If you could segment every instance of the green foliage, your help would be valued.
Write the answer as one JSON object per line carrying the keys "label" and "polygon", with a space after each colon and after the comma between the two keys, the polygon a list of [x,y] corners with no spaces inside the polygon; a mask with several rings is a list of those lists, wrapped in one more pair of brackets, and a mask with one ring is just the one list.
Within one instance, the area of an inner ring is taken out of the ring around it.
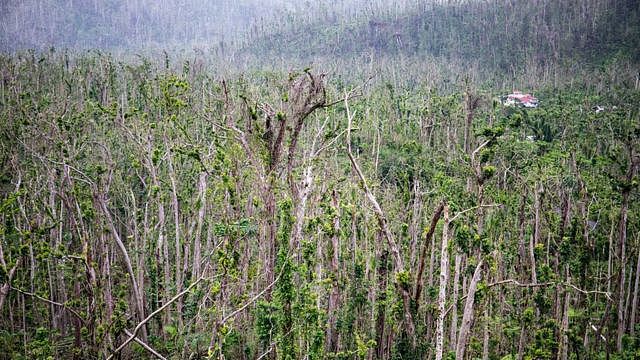
{"label": "green foliage", "polygon": [[40,327],[35,330],[35,334],[32,341],[29,344],[27,349],[28,356],[38,359],[43,359],[50,360],[54,359],[54,348],[55,344],[53,343],[51,338],[53,335],[50,330],[43,327]]}
{"label": "green foliage", "polygon": [[[491,76],[483,72],[474,80],[463,80],[463,71],[444,81],[418,76],[402,61],[381,72],[348,102],[354,114],[353,149],[370,188],[383,209],[405,265],[397,270],[369,199],[361,191],[344,150],[345,106],[340,103],[306,118],[288,178],[289,138],[282,142],[282,162],[270,170],[265,138],[265,115],[273,108],[274,121],[285,121],[292,105],[286,73],[250,70],[241,75],[198,69],[197,60],[172,64],[172,54],[153,62],[142,58],[124,61],[92,52],[69,59],[65,53],[32,53],[0,56],[0,237],[3,258],[0,281],[32,295],[10,290],[0,314],[0,346],[11,357],[105,357],[140,320],[131,280],[139,281],[144,315],[149,315],[204,273],[201,283],[147,323],[148,343],[165,356],[256,358],[271,348],[275,357],[283,359],[366,358],[380,350],[394,359],[423,358],[432,354],[440,253],[442,221],[436,226],[432,243],[424,240],[433,211],[442,200],[450,205],[450,218],[470,208],[453,222],[450,255],[462,255],[458,300],[458,321],[469,280],[481,258],[486,263],[476,296],[474,318],[467,349],[470,359],[483,355],[482,328],[490,328],[489,357],[498,358],[518,349],[521,331],[528,358],[556,358],[563,332],[558,325],[563,300],[558,291],[569,291],[570,301],[568,338],[570,349],[582,357],[604,355],[605,343],[596,344],[592,324],[609,336],[617,331],[615,311],[602,294],[611,278],[613,297],[617,289],[619,221],[623,199],[628,195],[625,296],[634,272],[638,227],[638,177],[626,177],[634,155],[638,153],[638,90],[626,63],[613,63],[596,72],[585,69],[584,78],[538,80],[531,75],[497,75],[501,82],[477,84]],[[542,100],[538,109],[506,108],[486,100],[504,94],[499,87],[525,84]],[[408,337],[400,288],[414,294],[419,260],[425,260],[422,297],[411,300],[418,346]],[[333,73],[326,90],[330,98],[339,99],[352,88],[361,68],[376,69],[360,65]],[[455,45],[440,43],[443,39],[405,41],[406,58],[428,51],[450,54]],[[517,286],[500,280],[532,281],[529,254],[536,206],[540,205],[540,237],[533,249],[539,286]],[[474,156],[465,149],[463,135],[469,111],[463,95],[476,85],[481,98],[471,120],[470,149],[486,144]],[[329,295],[339,294],[335,319],[340,343],[335,353],[326,354]],[[312,183],[303,218],[298,220],[302,176],[309,167]],[[639,343],[625,331],[623,350],[614,356],[634,358]],[[411,15],[408,26],[442,27],[441,19],[429,23]],[[373,49],[391,51],[383,35],[374,33]],[[530,64],[531,47],[507,54]],[[248,302],[245,308],[213,333],[212,326]],[[459,7],[441,16],[470,18],[466,8]],[[303,222],[300,243],[291,244],[296,221]],[[451,283],[447,291],[447,330],[452,318]],[[332,270],[333,240],[338,240],[338,270]],[[141,357],[145,351],[137,345],[121,356]],[[359,23],[342,24],[358,37]],[[268,291],[261,292],[270,284],[267,269],[278,279]],[[446,9],[436,4],[423,13],[439,13]],[[536,184],[544,187],[538,203],[534,199]],[[570,208],[568,219],[561,218],[565,199]],[[602,104],[610,110],[596,114],[591,107]],[[472,57],[487,49],[463,50]],[[334,36],[344,29],[327,29],[327,36]],[[77,325],[71,309],[84,318]],[[64,302],[66,310],[45,301]],[[546,3],[550,9],[566,9],[561,5]],[[500,20],[507,10],[493,10]],[[513,31],[536,32],[535,26]],[[421,29],[415,37],[430,37]],[[275,211],[265,208],[274,199]],[[333,190],[340,204],[332,204]],[[583,348],[585,333],[590,342]]]}
{"label": "green foliage", "polygon": [[558,343],[554,333],[557,329],[557,326],[554,321],[548,320],[534,333],[535,339],[532,345],[527,350],[526,358],[531,359],[553,359],[557,351]]}
{"label": "green foliage", "polygon": [[410,285],[411,278],[412,278],[408,270],[402,270],[404,271],[397,272],[396,275],[396,281],[399,287],[407,289],[409,289]]}
{"label": "green foliage", "polygon": [[275,336],[277,320],[277,306],[271,303],[264,301],[260,301],[257,303],[256,318],[256,332],[263,346],[269,346],[271,340]]}

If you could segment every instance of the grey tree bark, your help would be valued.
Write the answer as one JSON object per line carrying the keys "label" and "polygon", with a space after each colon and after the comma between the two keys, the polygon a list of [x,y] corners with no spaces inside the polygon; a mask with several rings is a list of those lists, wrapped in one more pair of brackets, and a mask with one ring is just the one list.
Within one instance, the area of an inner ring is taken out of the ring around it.
{"label": "grey tree bark", "polygon": [[436,324],[436,336],[435,359],[438,360],[442,360],[444,347],[444,320],[445,316],[446,294],[447,285],[449,278],[449,261],[448,246],[450,234],[449,224],[450,226],[449,209],[448,204],[444,204],[444,221],[441,245],[440,270],[440,279],[437,305],[438,313]]}
{"label": "grey tree bark", "polygon": [[468,289],[466,302],[463,314],[463,317],[456,347],[456,359],[464,359],[464,355],[474,315],[474,308],[475,296],[478,284],[481,279],[484,262],[481,260],[476,267]]}

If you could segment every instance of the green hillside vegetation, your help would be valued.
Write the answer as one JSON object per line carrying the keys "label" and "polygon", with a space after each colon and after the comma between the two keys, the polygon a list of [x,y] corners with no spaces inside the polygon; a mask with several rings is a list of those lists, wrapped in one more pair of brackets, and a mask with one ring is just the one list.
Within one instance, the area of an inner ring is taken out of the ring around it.
{"label": "green hillside vegetation", "polygon": [[[237,35],[242,49],[172,52],[149,58],[145,49],[132,48],[115,57],[106,51],[36,50],[0,54],[0,359],[609,359],[640,358],[640,88],[637,1],[525,1],[433,3],[406,1],[397,9],[380,3],[339,2],[335,7],[308,5],[309,13],[292,11],[256,23],[247,38]],[[537,109],[502,105],[499,97],[518,89],[532,93],[540,100]]]}
{"label": "green hillside vegetation", "polygon": [[483,68],[509,72],[525,67],[560,63],[569,66],[574,62],[596,66],[617,57],[637,62],[640,58],[640,42],[639,38],[640,10],[636,1],[552,1],[548,0],[536,1],[517,0],[513,1],[464,1],[453,4],[420,2],[399,15],[388,10],[366,14],[342,16],[333,13],[289,24],[282,29],[265,35],[261,33],[251,42],[248,51],[258,53],[263,60],[281,56],[302,59],[381,56],[432,56],[446,61],[479,62]]}

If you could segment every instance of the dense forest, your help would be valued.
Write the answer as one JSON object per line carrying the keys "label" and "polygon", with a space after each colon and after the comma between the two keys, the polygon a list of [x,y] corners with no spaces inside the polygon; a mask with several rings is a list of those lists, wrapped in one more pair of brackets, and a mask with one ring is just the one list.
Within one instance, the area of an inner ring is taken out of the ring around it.
{"label": "dense forest", "polygon": [[[119,1],[25,0],[0,3],[0,304],[0,359],[638,359],[640,352],[640,6],[636,0],[382,1],[291,2],[281,1]],[[539,101],[532,107],[505,104],[504,96],[516,90],[534,94]]]}

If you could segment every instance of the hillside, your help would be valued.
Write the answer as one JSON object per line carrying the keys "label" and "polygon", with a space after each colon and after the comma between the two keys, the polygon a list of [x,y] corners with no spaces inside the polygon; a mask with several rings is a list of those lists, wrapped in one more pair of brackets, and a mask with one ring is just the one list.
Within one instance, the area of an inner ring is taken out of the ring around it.
{"label": "hillside", "polygon": [[320,16],[305,21],[293,22],[281,31],[259,35],[252,39],[245,51],[258,54],[266,62],[273,58],[290,58],[308,61],[315,59],[379,56],[429,56],[455,62],[479,61],[483,67],[500,71],[509,72],[532,65],[559,64],[573,66],[585,64],[596,67],[614,58],[640,62],[640,8],[635,0],[617,1],[537,1],[515,0],[511,1],[466,1],[451,3],[420,2],[400,13],[393,13],[387,9],[359,14]]}
{"label": "hillside", "polygon": [[270,1],[138,0],[128,1],[26,0],[0,3],[0,352],[0,359],[361,360],[519,360],[640,359],[640,87],[637,1],[590,0],[580,1],[441,1],[403,0]]}

